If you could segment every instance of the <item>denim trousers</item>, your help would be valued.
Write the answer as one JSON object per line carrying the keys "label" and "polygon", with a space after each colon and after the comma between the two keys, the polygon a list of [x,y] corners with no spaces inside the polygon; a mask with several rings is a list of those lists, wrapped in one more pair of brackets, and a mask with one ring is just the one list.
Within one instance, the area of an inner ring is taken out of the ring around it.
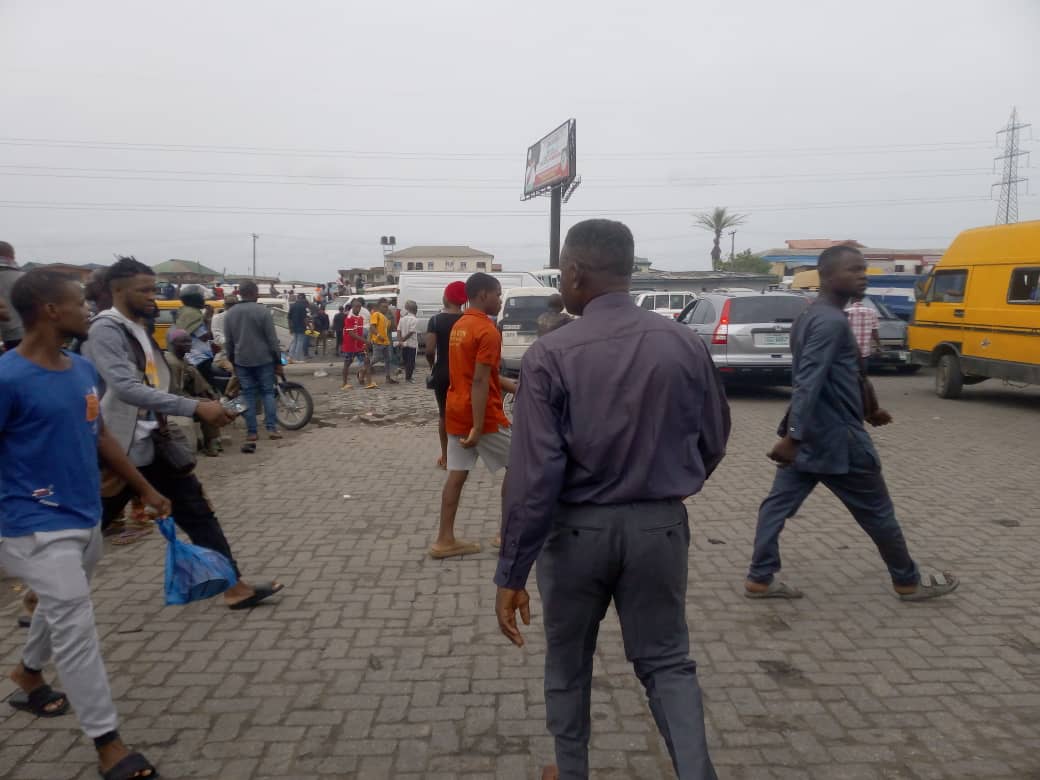
{"label": "denim trousers", "polygon": [[246,408],[244,412],[248,434],[255,435],[258,429],[257,414],[257,395],[263,399],[265,426],[268,431],[275,431],[277,427],[277,411],[275,391],[275,371],[272,363],[259,366],[244,366],[236,365],[235,370],[240,382],[241,390],[246,401]]}

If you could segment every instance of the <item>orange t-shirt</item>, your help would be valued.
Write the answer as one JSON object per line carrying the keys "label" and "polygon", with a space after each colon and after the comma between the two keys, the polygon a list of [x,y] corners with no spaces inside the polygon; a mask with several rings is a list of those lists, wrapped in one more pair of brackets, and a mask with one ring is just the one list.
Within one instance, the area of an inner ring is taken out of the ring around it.
{"label": "orange t-shirt", "polygon": [[468,435],[473,425],[472,403],[471,392],[476,366],[479,363],[491,366],[488,396],[483,433],[493,433],[501,427],[509,427],[509,422],[503,411],[502,396],[499,378],[502,338],[493,321],[484,313],[475,309],[466,309],[452,329],[449,344],[449,365],[450,381],[445,410],[446,429],[449,434],[463,436]]}

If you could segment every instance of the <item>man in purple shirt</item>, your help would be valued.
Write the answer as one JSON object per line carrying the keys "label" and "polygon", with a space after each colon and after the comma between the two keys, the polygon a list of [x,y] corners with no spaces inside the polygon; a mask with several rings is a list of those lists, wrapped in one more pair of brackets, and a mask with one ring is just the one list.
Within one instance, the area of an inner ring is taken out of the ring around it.
{"label": "man in purple shirt", "polygon": [[495,578],[498,588],[496,611],[502,632],[518,647],[525,643],[516,623],[516,611],[527,625],[531,616],[525,584],[536,557],[546,636],[545,696],[548,728],[555,738],[556,767],[546,767],[543,778],[588,778],[592,668],[599,624],[613,598],[620,621],[627,655],[647,692],[651,710],[680,778],[705,780],[717,777],[708,754],[695,662],[690,659],[685,607],[690,531],[683,499],[697,493],[723,457],[730,427],[728,407],[718,374],[703,342],[688,329],[635,306],[628,293],[634,264],[634,240],[628,228],[619,222],[599,219],[579,223],[569,231],[561,256],[561,290],[567,310],[581,318],[540,338],[523,357],[503,511],[502,547]]}

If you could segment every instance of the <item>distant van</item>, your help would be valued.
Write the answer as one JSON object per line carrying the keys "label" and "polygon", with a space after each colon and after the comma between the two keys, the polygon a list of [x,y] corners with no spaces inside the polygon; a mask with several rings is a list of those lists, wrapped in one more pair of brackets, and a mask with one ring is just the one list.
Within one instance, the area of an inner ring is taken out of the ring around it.
{"label": "distant van", "polygon": [[1022,223],[970,229],[959,234],[926,280],[918,285],[914,315],[909,328],[909,346],[915,364],[936,366],[935,391],[941,398],[958,398],[964,384],[975,384],[990,378],[1040,385],[1040,220]]}
{"label": "distant van", "polygon": [[[446,286],[455,281],[465,281],[472,274],[464,272],[402,272],[399,277],[399,299],[402,305],[409,300],[415,301],[417,305],[418,329],[420,333],[425,333],[428,319],[443,309],[443,294]],[[527,287],[543,287],[542,282],[529,272],[495,272],[490,274],[499,281],[503,289]]]}
{"label": "distant van", "polygon": [[498,318],[498,325],[502,335],[501,368],[503,374],[513,377],[519,376],[520,363],[527,350],[538,338],[538,318],[549,311],[548,306],[549,298],[558,294],[554,287],[526,287],[504,290],[503,294],[502,309]]}

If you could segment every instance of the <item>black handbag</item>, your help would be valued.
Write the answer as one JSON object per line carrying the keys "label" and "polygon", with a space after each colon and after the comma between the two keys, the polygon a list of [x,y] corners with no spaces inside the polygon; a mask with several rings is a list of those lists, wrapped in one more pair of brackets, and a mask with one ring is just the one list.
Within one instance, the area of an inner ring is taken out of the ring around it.
{"label": "black handbag", "polygon": [[158,426],[152,433],[152,437],[156,460],[160,460],[171,472],[178,476],[183,476],[191,473],[196,465],[196,449],[180,427],[169,423],[165,415],[157,414]]}

